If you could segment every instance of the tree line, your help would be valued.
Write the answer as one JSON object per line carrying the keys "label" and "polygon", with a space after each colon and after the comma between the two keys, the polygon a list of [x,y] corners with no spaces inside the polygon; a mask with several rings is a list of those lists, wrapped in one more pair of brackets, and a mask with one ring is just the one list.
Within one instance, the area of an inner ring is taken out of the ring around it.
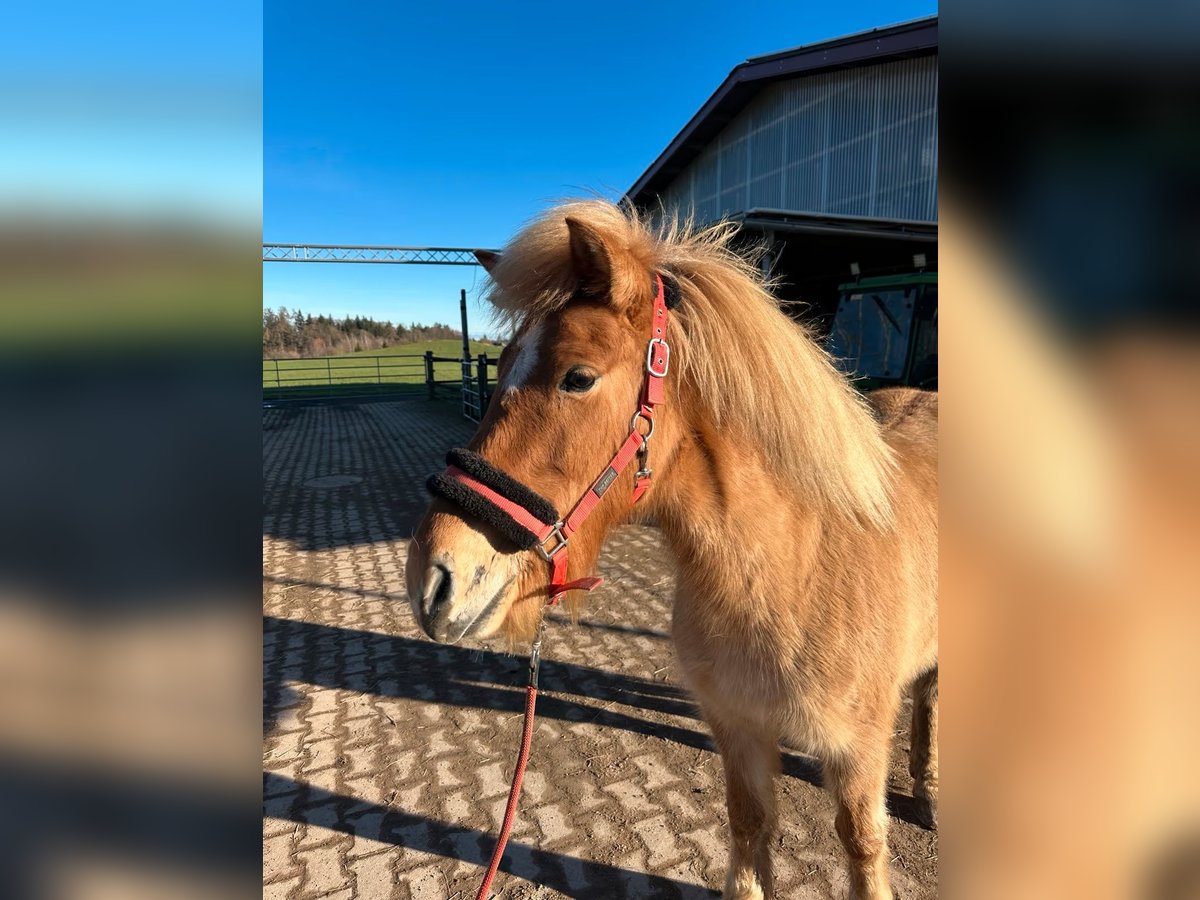
{"label": "tree line", "polygon": [[393,345],[444,339],[460,339],[461,332],[443,324],[421,325],[415,323],[406,326],[359,316],[338,319],[323,315],[314,316],[281,307],[277,310],[264,309],[263,314],[263,356],[296,358],[325,356],[357,351],[385,349]]}

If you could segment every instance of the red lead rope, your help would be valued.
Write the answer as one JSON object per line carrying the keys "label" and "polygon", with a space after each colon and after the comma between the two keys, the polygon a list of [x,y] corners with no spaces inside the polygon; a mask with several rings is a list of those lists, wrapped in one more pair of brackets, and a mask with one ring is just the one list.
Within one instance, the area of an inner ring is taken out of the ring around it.
{"label": "red lead rope", "polygon": [[540,634],[533,646],[530,658],[529,682],[527,688],[527,698],[520,749],[498,840],[482,884],[476,896],[476,900],[487,900],[487,896],[502,859],[513,824],[520,794],[524,775],[531,747],[538,683],[538,670],[540,662]]}
{"label": "red lead rope", "polygon": [[[666,340],[668,314],[662,277],[656,273],[656,290],[652,315],[652,330],[645,361],[645,377],[638,407],[631,421],[629,433],[608,465],[577,502],[567,517],[553,525],[546,525],[524,508],[453,466],[445,473],[482,496],[538,537],[537,551],[551,566],[551,578],[548,588],[548,605],[556,605],[565,592],[576,589],[591,591],[603,581],[594,575],[567,582],[567,552],[569,540],[599,503],[605,493],[636,456],[640,456],[640,464],[634,480],[632,503],[636,504],[650,487],[652,473],[648,463],[649,442],[653,433],[655,408],[664,400],[664,379],[669,368],[670,348]],[[530,654],[530,671],[521,745],[498,842],[476,900],[485,900],[503,856],[512,827],[531,746],[536,701],[541,639],[540,632]],[[638,429],[639,419],[648,425],[644,436]]]}

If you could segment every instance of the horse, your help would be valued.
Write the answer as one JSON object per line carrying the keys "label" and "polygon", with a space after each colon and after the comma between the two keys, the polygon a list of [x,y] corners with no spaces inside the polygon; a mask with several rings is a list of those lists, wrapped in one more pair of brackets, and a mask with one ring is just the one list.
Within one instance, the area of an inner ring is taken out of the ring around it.
{"label": "horse", "polygon": [[[489,298],[514,337],[501,354],[496,390],[467,451],[520,489],[560,510],[613,477],[596,478],[625,439],[644,455],[637,479],[654,478],[637,507],[639,517],[657,522],[678,566],[670,632],[682,674],[719,748],[726,785],[730,849],[724,897],[745,900],[773,894],[770,839],[777,822],[775,787],[782,743],[817,757],[837,807],[835,826],[848,860],[851,898],[891,899],[885,799],[891,734],[905,689],[913,689],[910,765],[918,814],[933,827],[937,795],[937,395],[902,387],[861,396],[805,328],[783,312],[752,259],[739,251],[729,222],[701,229],[670,215],[653,222],[627,207],[590,199],[558,206],[531,222],[499,253],[476,253],[489,275]],[[436,495],[410,542],[405,575],[417,622],[437,642],[505,635],[513,646],[536,636],[548,593],[545,548],[519,544],[491,517]],[[633,514],[630,491],[602,490],[586,523],[570,536],[569,583],[558,587],[576,614],[606,533]],[[664,281],[673,294],[666,354],[646,343]],[[636,413],[651,368],[665,377],[654,418]]]}

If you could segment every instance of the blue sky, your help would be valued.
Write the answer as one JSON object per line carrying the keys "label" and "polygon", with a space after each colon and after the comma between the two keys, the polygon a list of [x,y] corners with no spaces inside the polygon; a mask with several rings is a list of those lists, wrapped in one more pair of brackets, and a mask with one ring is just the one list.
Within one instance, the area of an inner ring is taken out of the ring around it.
{"label": "blue sky", "polygon": [[[266,4],[264,26],[264,239],[268,241],[498,247],[526,220],[558,199],[592,193],[617,198],[634,182],[733,68],[747,57],[934,13],[937,2],[869,2],[845,4],[665,2],[661,3],[369,3],[336,5],[304,2]],[[457,321],[458,288],[470,290],[473,334],[487,330],[486,315],[476,301],[484,276],[479,268],[273,264],[264,265],[264,304],[338,315],[360,314],[403,322]]]}

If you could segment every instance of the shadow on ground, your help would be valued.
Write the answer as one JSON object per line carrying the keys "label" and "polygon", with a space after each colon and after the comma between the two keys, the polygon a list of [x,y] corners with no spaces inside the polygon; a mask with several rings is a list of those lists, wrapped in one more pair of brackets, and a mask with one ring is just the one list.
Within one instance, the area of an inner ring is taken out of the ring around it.
{"label": "shadow on ground", "polygon": [[[266,409],[262,411],[263,497],[263,535],[284,540],[301,552],[408,539],[428,505],[425,477],[443,468],[447,449],[465,444],[476,427],[449,403],[416,401],[384,403],[329,404]],[[353,476],[356,481],[329,489],[318,482],[329,475]]]}
{"label": "shadow on ground", "polygon": [[[481,877],[495,847],[495,835],[464,828],[318,789],[272,773],[264,773],[263,794],[278,795],[271,813],[276,817],[298,822],[315,821],[311,811],[321,809],[319,825],[339,832],[478,865]],[[717,892],[676,880],[539,849],[520,843],[509,843],[499,871],[557,891],[567,896],[584,898],[622,896],[672,897],[687,900],[717,897]],[[581,888],[583,881],[592,887]]]}
{"label": "shadow on ground", "polygon": [[[519,714],[524,712],[527,659],[494,651],[437,644],[423,640],[264,616],[264,637],[270,636],[276,645],[298,649],[303,662],[299,674],[292,668],[287,675],[321,687],[357,691],[388,697]],[[717,752],[712,739],[706,732],[588,703],[616,704],[700,723],[699,710],[681,687],[571,663],[544,659],[541,669],[538,717],[570,722],[586,722],[665,740],[699,750]],[[286,704],[280,660],[266,659],[264,721],[273,724],[277,709]],[[820,763],[812,758],[785,751],[781,754],[783,774],[819,787],[822,783]],[[888,805],[891,815],[922,828],[912,798],[889,791]],[[586,703],[555,694],[574,695]],[[347,660],[354,660],[349,672]]]}

